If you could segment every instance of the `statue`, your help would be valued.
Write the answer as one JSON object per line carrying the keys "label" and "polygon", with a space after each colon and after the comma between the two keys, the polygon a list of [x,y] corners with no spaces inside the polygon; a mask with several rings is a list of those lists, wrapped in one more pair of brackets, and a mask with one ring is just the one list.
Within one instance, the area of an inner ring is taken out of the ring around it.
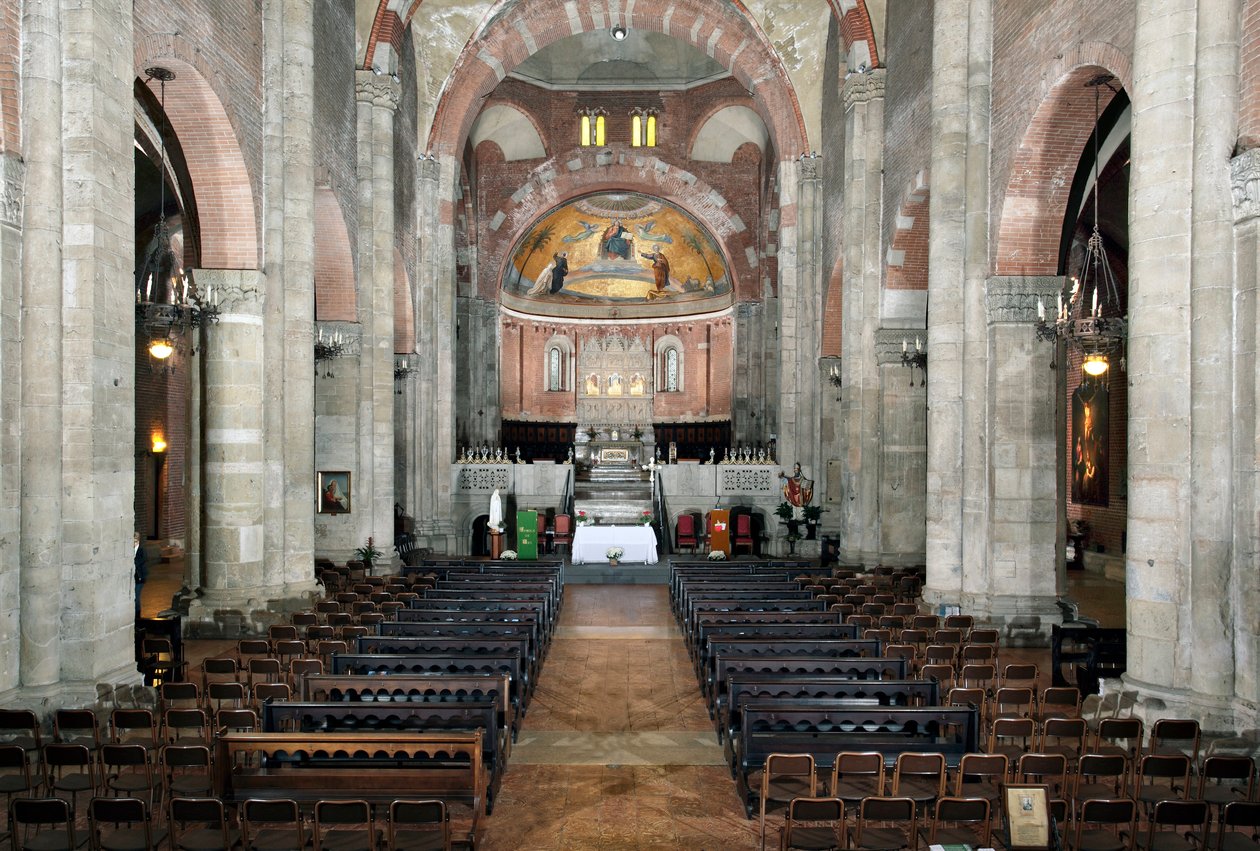
{"label": "statue", "polygon": [[515,451],[515,463],[519,465],[524,463],[522,459],[520,447],[518,446]]}
{"label": "statue", "polygon": [[574,458],[574,450],[572,446],[570,446],[567,455],[565,463],[569,465],[572,465]]}
{"label": "statue", "polygon": [[802,508],[812,502],[814,482],[804,477],[802,473],[800,463],[794,464],[793,475],[789,477],[782,470],[779,477],[783,482],[782,489],[785,501],[796,508]]}

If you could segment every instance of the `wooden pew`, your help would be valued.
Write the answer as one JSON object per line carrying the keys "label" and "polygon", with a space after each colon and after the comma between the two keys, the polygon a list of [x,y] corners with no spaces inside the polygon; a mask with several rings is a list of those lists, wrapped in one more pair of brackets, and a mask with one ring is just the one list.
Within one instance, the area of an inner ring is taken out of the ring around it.
{"label": "wooden pew", "polygon": [[509,677],[509,696],[515,716],[523,716],[528,704],[523,685],[523,659],[517,654],[485,655],[471,656],[456,654],[371,654],[338,653],[331,656],[330,673],[336,675],[454,674],[458,675],[503,674]]}
{"label": "wooden pew", "polygon": [[482,755],[486,770],[486,813],[490,815],[505,766],[510,742],[509,730],[502,724],[497,702],[489,698],[464,697],[452,702],[395,702],[380,703],[269,701],[262,706],[263,732],[273,733],[282,732],[317,734],[340,733],[381,733],[404,732],[445,733],[483,730]]}
{"label": "wooden pew", "polygon": [[723,639],[748,638],[807,639],[857,639],[857,629],[853,625],[838,623],[782,623],[765,622],[750,624],[699,624],[696,646],[688,648],[696,666],[698,677],[712,656],[709,647],[711,641]]}
{"label": "wooden pew", "polygon": [[393,701],[437,701],[457,699],[461,696],[492,700],[496,703],[504,725],[511,730],[514,742],[519,728],[519,720],[514,713],[510,695],[510,679],[506,674],[487,674],[469,675],[439,674],[393,675],[313,675],[303,678],[300,699],[307,702],[329,702],[333,701],[385,703]]}
{"label": "wooden pew", "polygon": [[[550,642],[554,625],[547,614],[548,608],[545,601],[472,599],[454,596],[424,597],[411,601],[409,610],[446,610],[455,609],[469,612],[534,613],[542,631],[542,640],[545,644]],[[400,610],[400,615],[407,610]]]}
{"label": "wooden pew", "polygon": [[786,579],[768,579],[758,576],[748,576],[742,581],[732,581],[725,579],[708,581],[687,579],[678,587],[677,594],[671,600],[671,609],[676,619],[681,620],[688,609],[689,601],[705,594],[710,598],[728,593],[746,594],[760,591],[765,598],[777,596],[777,592],[803,592],[798,584]]}
{"label": "wooden pew", "polygon": [[897,755],[905,751],[943,753],[949,766],[956,768],[963,754],[976,751],[979,746],[979,710],[975,707],[838,707],[832,700],[798,701],[753,701],[745,704],[737,748],[739,757],[736,780],[749,819],[758,807],[758,791],[750,787],[749,776],[764,767],[766,756],[772,753],[807,753],[813,755],[818,769],[825,772],[832,767],[836,754],[842,751],[877,751],[883,754],[887,765],[894,765]]}
{"label": "wooden pew", "polygon": [[298,733],[222,732],[216,737],[214,768],[215,795],[226,803],[238,805],[248,798],[280,799],[290,798],[309,805],[324,799],[361,798],[386,807],[392,800],[436,798],[469,806],[473,819],[465,840],[475,843],[486,808],[486,785],[481,730],[458,733]]}
{"label": "wooden pew", "polygon": [[557,614],[550,597],[546,592],[516,592],[474,589],[465,589],[449,587],[440,589],[435,588],[427,590],[422,599],[432,601],[457,601],[461,603],[480,603],[509,605],[513,608],[527,608],[538,606],[542,618],[542,622],[549,625],[553,622]]}
{"label": "wooden pew", "polygon": [[[719,657],[714,660],[715,678],[726,684],[735,674],[786,674],[799,675],[808,674],[837,676],[857,680],[907,680],[907,661],[903,658],[861,658],[823,657],[810,655],[798,656],[743,656],[733,655],[725,658]],[[709,703],[710,718],[716,719],[724,707],[726,695],[724,691],[715,695],[715,699]]]}
{"label": "wooden pew", "polygon": [[515,579],[482,577],[478,579],[464,578],[455,578],[439,579],[434,588],[425,595],[438,596],[449,590],[464,592],[479,591],[531,598],[539,594],[548,599],[552,614],[557,617],[563,598],[559,587],[553,581],[526,581]]}
{"label": "wooden pew", "polygon": [[708,614],[718,614],[733,615],[764,612],[784,613],[793,612],[825,612],[825,601],[814,598],[804,599],[781,600],[775,599],[758,601],[725,599],[721,600],[693,601],[686,622],[682,627],[685,641],[694,642],[695,633],[701,618]]}
{"label": "wooden pew", "polygon": [[734,675],[728,682],[724,707],[717,719],[718,734],[734,778],[737,765],[737,742],[742,723],[743,707],[750,702],[830,700],[837,706],[936,706],[939,702],[939,690],[936,680],[854,680],[840,677],[815,675]]}
{"label": "wooden pew", "polygon": [[717,695],[725,692],[726,682],[718,677],[717,660],[735,657],[811,657],[872,658],[880,656],[882,648],[878,639],[826,639],[762,637],[733,637],[710,639],[701,678],[702,691],[712,706]]}
{"label": "wooden pew", "polygon": [[394,621],[403,622],[444,622],[452,624],[507,624],[527,628],[530,632],[533,645],[539,647],[544,656],[548,645],[544,639],[545,633],[537,611],[523,609],[495,611],[485,611],[449,608],[421,606],[401,609],[395,613]]}
{"label": "wooden pew", "polygon": [[376,635],[400,637],[404,636],[421,637],[467,638],[477,640],[503,637],[524,639],[526,643],[526,655],[535,661],[535,668],[539,667],[543,656],[543,648],[539,646],[535,624],[488,622],[459,623],[444,621],[427,621],[408,620],[404,621],[384,621],[376,626]]}
{"label": "wooden pew", "polygon": [[532,695],[536,661],[529,653],[529,636],[522,635],[473,638],[465,636],[445,637],[426,636],[369,635],[356,638],[355,652],[363,655],[380,654],[454,654],[476,658],[488,656],[517,654],[522,660],[522,674],[521,687],[524,696]]}

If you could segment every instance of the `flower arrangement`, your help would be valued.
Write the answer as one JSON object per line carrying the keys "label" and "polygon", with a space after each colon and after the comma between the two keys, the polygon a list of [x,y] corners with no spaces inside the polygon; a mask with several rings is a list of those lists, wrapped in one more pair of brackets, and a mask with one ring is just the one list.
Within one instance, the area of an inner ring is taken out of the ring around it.
{"label": "flower arrangement", "polygon": [[584,510],[578,510],[576,513],[576,521],[577,525],[582,526],[592,525],[594,519]]}
{"label": "flower arrangement", "polygon": [[643,525],[650,525],[653,521],[653,515],[651,511],[647,510],[643,510],[640,514],[640,523]]}
{"label": "flower arrangement", "polygon": [[776,508],[774,512],[781,520],[786,521],[794,519],[793,516],[793,506],[786,501],[782,501]]}
{"label": "flower arrangement", "polygon": [[609,548],[606,552],[606,557],[610,560],[618,560],[624,555],[624,549],[620,547],[615,546]]}
{"label": "flower arrangement", "polygon": [[728,558],[724,550],[714,550],[709,552],[707,557],[709,561],[723,561]]}
{"label": "flower arrangement", "polygon": [[518,556],[517,551],[509,549],[502,552],[499,557],[502,560],[517,560]]}
{"label": "flower arrangement", "polygon": [[356,548],[355,553],[357,558],[364,562],[371,562],[385,554],[374,546],[374,537],[368,537],[366,544],[362,547]]}
{"label": "flower arrangement", "polygon": [[814,506],[810,505],[803,508],[803,512],[804,518],[807,523],[819,523],[823,509],[821,506]]}

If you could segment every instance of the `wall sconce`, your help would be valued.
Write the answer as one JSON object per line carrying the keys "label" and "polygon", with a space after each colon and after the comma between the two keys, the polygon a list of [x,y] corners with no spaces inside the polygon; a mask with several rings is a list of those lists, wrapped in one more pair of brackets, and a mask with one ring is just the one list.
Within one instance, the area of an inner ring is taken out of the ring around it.
{"label": "wall sconce", "polygon": [[835,387],[840,388],[842,384],[841,370],[839,364],[834,364],[829,367],[827,377],[829,382]]}
{"label": "wall sconce", "polygon": [[164,434],[156,432],[151,435],[151,452],[156,455],[165,453],[167,447],[167,443],[164,438]]}
{"label": "wall sconce", "polygon": [[620,42],[625,40],[628,35],[628,31],[626,27],[621,25],[616,25],[610,30],[610,34],[613,40]]}
{"label": "wall sconce", "polygon": [[921,373],[919,386],[925,386],[926,382],[927,360],[927,353],[922,348],[921,338],[916,335],[914,352],[909,351],[907,339],[903,338],[902,357],[902,364],[911,370],[910,387],[914,387],[914,370],[918,369]]}

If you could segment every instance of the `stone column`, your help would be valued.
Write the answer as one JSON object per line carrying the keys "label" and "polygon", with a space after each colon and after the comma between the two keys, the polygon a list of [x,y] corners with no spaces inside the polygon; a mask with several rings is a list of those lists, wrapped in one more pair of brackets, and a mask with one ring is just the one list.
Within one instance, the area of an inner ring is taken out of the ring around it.
{"label": "stone column", "polygon": [[901,436],[881,432],[879,425],[882,405],[881,368],[875,351],[881,311],[882,271],[882,214],[885,69],[879,68],[867,73],[851,73],[844,82],[845,136],[843,243],[845,247],[843,276],[842,397],[844,464],[840,519],[841,560],[852,563],[881,561],[880,526],[881,444],[888,441],[902,443]]}
{"label": "stone column", "polygon": [[20,485],[20,535],[17,550],[21,573],[18,620],[21,637],[19,663],[5,668],[25,686],[44,686],[58,681],[61,663],[59,603],[53,591],[60,586],[62,566],[62,383],[63,205],[61,0],[34,0],[22,6],[23,83],[22,133],[25,149],[25,185],[10,197],[8,184],[17,174],[13,166],[6,167],[6,217],[22,225],[20,334],[3,336],[5,341],[21,339],[20,352],[12,352],[22,376],[13,386],[20,387],[20,463],[10,467]]}
{"label": "stone column", "polygon": [[1239,6],[1226,0],[1138,0],[1136,16],[1130,206],[1129,370],[1130,388],[1128,587],[1128,682],[1139,689],[1151,714],[1193,713],[1209,731],[1232,727],[1235,659],[1231,530],[1232,290],[1228,285],[1233,259],[1228,160],[1236,136]]}
{"label": "stone column", "polygon": [[282,0],[283,43],[268,45],[268,51],[279,51],[282,58],[278,81],[282,91],[280,148],[272,165],[282,168],[283,188],[278,204],[282,219],[279,243],[270,247],[283,258],[276,289],[268,290],[268,307],[278,303],[282,312],[283,344],[283,385],[278,400],[282,406],[283,508],[283,545],[281,565],[268,565],[268,584],[305,582],[313,585],[314,531],[314,160],[313,142],[314,88],[313,0]]}
{"label": "stone column", "polygon": [[[0,619],[7,623],[20,623],[22,600],[22,492],[22,368],[21,317],[22,279],[21,275],[24,165],[15,153],[0,154],[0,507],[0,538],[12,543],[0,549],[0,576],[9,592],[0,603]],[[9,640],[0,643],[0,691],[9,691],[20,684],[22,642],[6,629]]]}
{"label": "stone column", "polygon": [[790,470],[793,463],[800,463],[805,476],[819,482],[826,478],[819,463],[820,453],[818,410],[821,378],[818,363],[821,344],[822,296],[819,262],[821,247],[818,159],[805,156],[780,164],[781,185],[784,189],[780,204],[784,211],[779,258],[779,311],[780,355],[778,433],[778,460]]}
{"label": "stone column", "polygon": [[920,370],[907,368],[902,359],[902,344],[915,332],[902,329],[879,329],[875,335],[871,355],[878,370],[878,419],[874,429],[880,437],[878,453],[870,459],[878,488],[877,512],[873,521],[879,536],[871,545],[876,547],[874,555],[864,557],[864,561],[888,564],[922,564],[925,542],[925,505],[927,410],[924,377]]}
{"label": "stone column", "polygon": [[1054,345],[1037,339],[1034,328],[1038,298],[1051,303],[1063,284],[1059,277],[992,277],[988,282],[986,303],[988,334],[987,369],[988,407],[982,445],[986,447],[987,484],[981,501],[988,538],[975,569],[965,572],[962,609],[1003,630],[1004,644],[1041,646],[1048,642],[1052,625],[1061,621],[1057,600],[1056,544],[1058,536],[1057,400],[1055,374],[1050,368]]}
{"label": "stone column", "polygon": [[392,555],[394,489],[394,241],[395,233],[394,152],[394,116],[400,99],[400,85],[388,76],[357,70],[359,205],[359,318],[362,328],[359,410],[364,413],[359,422],[359,507],[366,509],[358,515],[359,545],[371,535],[380,550]]}
{"label": "stone column", "polygon": [[[1260,503],[1260,432],[1257,428],[1257,398],[1260,394],[1260,377],[1258,373],[1257,344],[1260,339],[1260,312],[1256,301],[1260,283],[1260,148],[1253,148],[1233,158],[1231,166],[1235,221],[1234,231],[1235,249],[1234,389],[1235,398],[1233,413],[1236,481],[1234,496],[1234,550],[1231,604],[1235,612],[1236,647],[1253,648],[1260,645],[1260,628],[1252,617],[1246,617],[1240,601],[1255,600],[1260,592],[1260,571],[1255,570],[1257,555],[1260,551],[1260,527],[1257,520],[1257,507]],[[1260,703],[1260,678],[1256,663],[1235,667],[1235,694],[1250,707]],[[1236,727],[1255,727],[1254,711],[1249,718],[1237,716]]]}
{"label": "stone column", "polygon": [[971,0],[936,0],[932,6],[934,12],[932,85],[931,188],[929,203],[928,346],[931,356],[927,400],[929,409],[926,496],[926,601],[956,603],[962,590],[963,458],[964,405],[963,400],[963,341],[965,325],[965,272],[968,118],[968,12]]}
{"label": "stone column", "polygon": [[455,552],[448,548],[458,545],[452,518],[451,485],[451,466],[455,456],[454,437],[455,278],[454,229],[451,216],[458,164],[454,158],[444,156],[441,160],[425,159],[420,163],[416,202],[420,251],[417,291],[417,353],[425,367],[417,372],[414,417],[416,423],[414,452],[418,497],[415,507],[417,535],[422,544],[440,551]]}
{"label": "stone column", "polygon": [[[86,4],[63,4],[61,35],[63,57],[61,146],[62,250],[61,358],[62,404],[61,553],[55,569],[64,579],[41,587],[42,594],[57,595],[50,607],[61,633],[61,679],[86,684],[135,678],[133,651],[134,405],[135,335],[134,296],[134,124],[132,8],[131,0],[95,0]],[[28,377],[43,382],[56,367],[55,357],[52,368],[35,360],[24,363]],[[41,603],[31,614],[37,623],[50,605]],[[24,428],[24,439],[39,433]]]}
{"label": "stone column", "polygon": [[[213,621],[223,621],[222,611],[235,611],[252,621],[251,609],[281,595],[279,571],[268,571],[264,558],[264,475],[263,406],[264,346],[262,276],[257,271],[197,270],[197,283],[202,293],[210,286],[219,298],[220,322],[208,330],[203,350],[205,373],[203,416],[204,441],[203,484],[204,525],[203,532],[204,596],[191,602],[190,621],[207,625],[193,629],[197,634],[214,633]],[[230,635],[237,630],[226,624],[223,633]]]}

